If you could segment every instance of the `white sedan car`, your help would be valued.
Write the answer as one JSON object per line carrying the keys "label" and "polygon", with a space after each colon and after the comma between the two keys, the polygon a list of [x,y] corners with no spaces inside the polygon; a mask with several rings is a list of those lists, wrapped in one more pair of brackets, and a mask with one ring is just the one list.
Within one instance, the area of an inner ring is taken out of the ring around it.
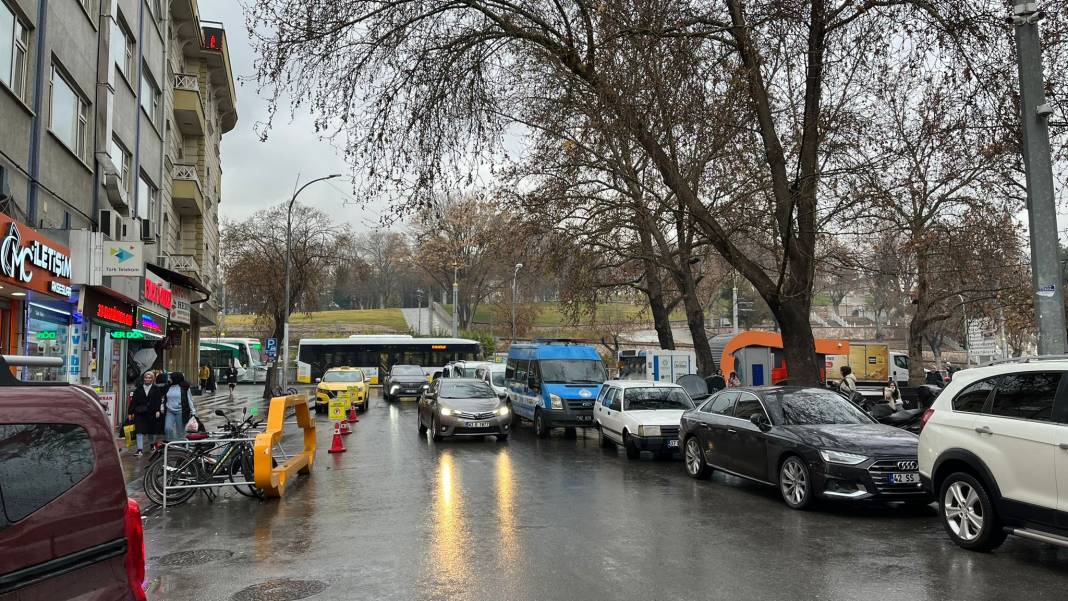
{"label": "white sedan car", "polygon": [[676,384],[654,381],[612,380],[604,383],[594,407],[594,419],[600,432],[602,445],[622,445],[629,459],[638,459],[643,450],[659,455],[669,455],[679,449],[680,420],[683,412],[695,408],[692,400],[683,388]]}

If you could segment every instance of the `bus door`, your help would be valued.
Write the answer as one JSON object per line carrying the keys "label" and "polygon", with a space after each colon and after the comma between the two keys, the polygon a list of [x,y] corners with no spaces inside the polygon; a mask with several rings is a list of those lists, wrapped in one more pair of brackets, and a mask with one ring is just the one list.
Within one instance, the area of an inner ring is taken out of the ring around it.
{"label": "bus door", "polygon": [[381,377],[389,373],[391,367],[390,356],[391,356],[389,352],[380,352],[378,355],[377,374],[370,374],[371,385],[376,385],[381,383]]}

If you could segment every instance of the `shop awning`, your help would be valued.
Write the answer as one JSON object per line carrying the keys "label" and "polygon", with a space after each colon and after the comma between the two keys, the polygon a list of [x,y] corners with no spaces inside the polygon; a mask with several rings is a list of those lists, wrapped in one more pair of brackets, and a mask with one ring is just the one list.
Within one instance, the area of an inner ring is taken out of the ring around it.
{"label": "shop awning", "polygon": [[196,279],[151,263],[146,263],[146,267],[155,274],[160,277],[169,282],[188,288],[205,295],[205,298],[198,301],[194,301],[194,304],[206,301],[211,295],[211,291],[208,289]]}

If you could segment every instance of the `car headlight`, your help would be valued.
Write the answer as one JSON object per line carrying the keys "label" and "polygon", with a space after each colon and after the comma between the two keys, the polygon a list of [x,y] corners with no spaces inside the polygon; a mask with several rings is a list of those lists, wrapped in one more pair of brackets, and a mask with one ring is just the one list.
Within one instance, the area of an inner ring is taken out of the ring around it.
{"label": "car headlight", "polygon": [[453,414],[454,412],[450,409],[446,407],[441,407],[440,410],[440,414],[443,416],[449,416]]}
{"label": "car headlight", "polygon": [[563,405],[561,397],[555,394],[550,394],[550,401],[552,409],[563,409]]}
{"label": "car headlight", "polygon": [[422,389],[425,390],[429,388],[429,383],[426,383],[422,384]]}
{"label": "car headlight", "polygon": [[863,455],[833,450],[821,449],[820,454],[824,461],[828,463],[832,463],[848,465],[856,465],[869,459]]}
{"label": "car headlight", "polygon": [[397,385],[392,385],[390,388],[390,392],[393,393],[394,393],[401,388]]}
{"label": "car headlight", "polygon": [[643,425],[639,427],[639,434],[644,437],[657,436],[661,436],[661,431],[660,426],[653,426]]}
{"label": "car headlight", "polygon": [[496,410],[496,414],[499,416],[507,416],[509,413],[509,408],[506,406],[501,406]]}

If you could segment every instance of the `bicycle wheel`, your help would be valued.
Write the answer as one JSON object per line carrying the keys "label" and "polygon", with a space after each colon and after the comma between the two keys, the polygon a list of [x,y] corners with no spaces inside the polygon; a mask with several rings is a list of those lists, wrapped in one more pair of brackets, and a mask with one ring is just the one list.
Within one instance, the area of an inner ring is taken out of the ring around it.
{"label": "bicycle wheel", "polygon": [[[243,444],[239,451],[231,461],[228,467],[229,479],[231,483],[240,481],[249,482],[254,482],[254,463],[253,450],[249,445]],[[253,484],[233,484],[234,489],[244,496],[252,498],[263,498],[263,490]]]}
{"label": "bicycle wheel", "polygon": [[[143,478],[144,491],[151,502],[157,505],[163,506],[163,485],[165,476],[168,486],[192,484],[199,484],[201,479],[200,459],[184,451],[169,451],[167,455],[167,465],[165,469],[162,454],[146,468]],[[198,489],[190,488],[167,491],[167,506],[182,504],[194,496]]]}

